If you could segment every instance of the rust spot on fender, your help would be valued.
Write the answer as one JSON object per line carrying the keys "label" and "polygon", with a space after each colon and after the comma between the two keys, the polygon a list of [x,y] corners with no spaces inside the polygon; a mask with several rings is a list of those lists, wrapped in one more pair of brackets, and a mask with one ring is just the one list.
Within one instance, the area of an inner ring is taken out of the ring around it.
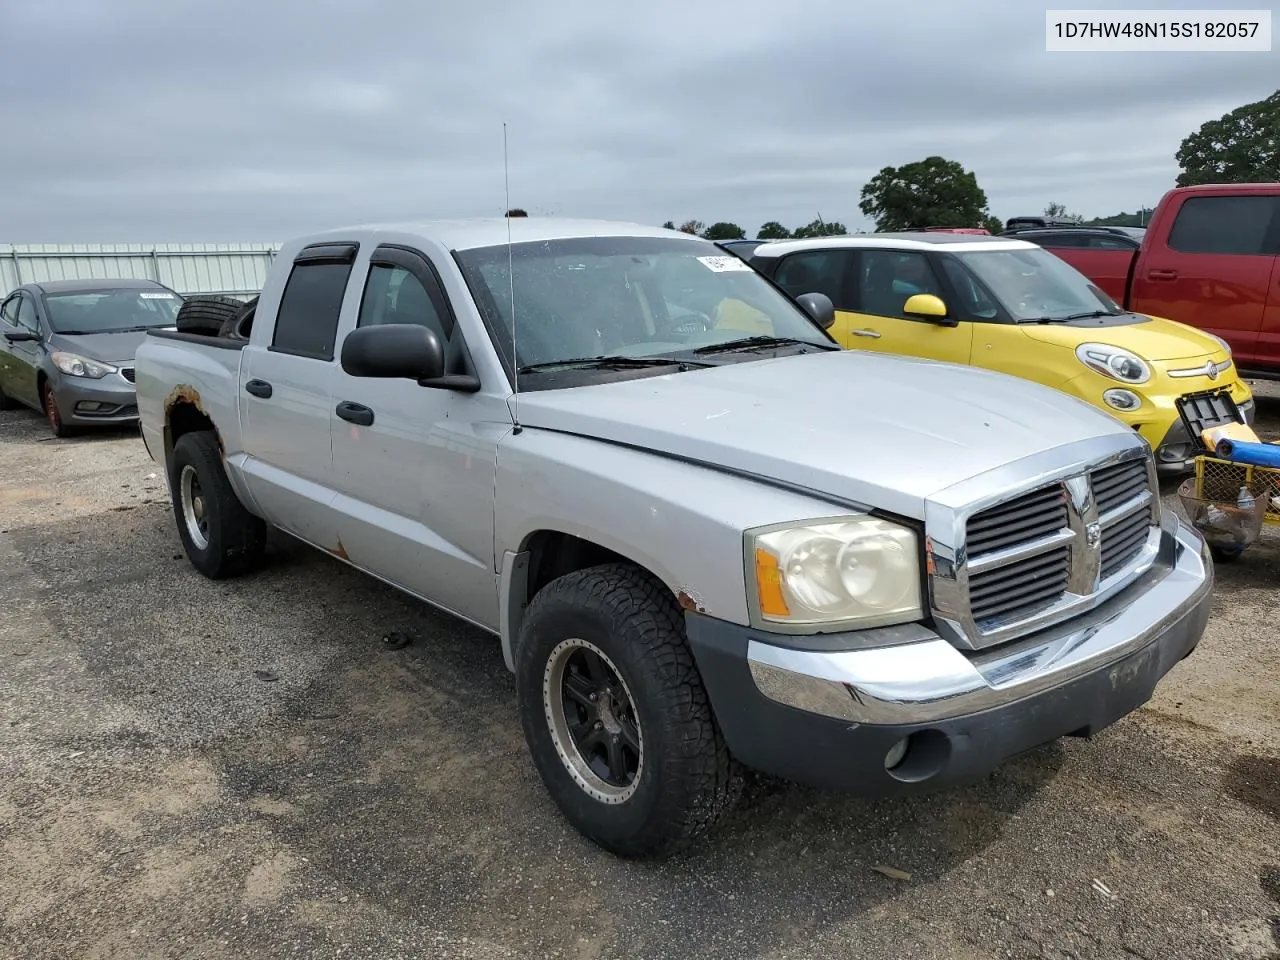
{"label": "rust spot on fender", "polygon": [[681,588],[677,593],[677,600],[679,604],[683,609],[693,611],[699,613],[705,613],[706,609],[700,597],[686,588]]}
{"label": "rust spot on fender", "polygon": [[185,403],[193,405],[201,414],[208,416],[198,391],[193,386],[185,384],[175,386],[165,401],[164,408],[167,419],[175,405]]}
{"label": "rust spot on fender", "polygon": [[344,546],[340,539],[339,539],[336,546],[328,551],[333,555],[345,561],[350,560]]}

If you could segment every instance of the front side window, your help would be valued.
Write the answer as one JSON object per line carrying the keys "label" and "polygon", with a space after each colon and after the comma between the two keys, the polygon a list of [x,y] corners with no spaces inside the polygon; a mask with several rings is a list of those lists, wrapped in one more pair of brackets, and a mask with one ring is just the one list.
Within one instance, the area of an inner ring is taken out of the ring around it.
{"label": "front side window", "polygon": [[18,324],[18,315],[20,308],[20,304],[22,297],[20,295],[12,297],[4,302],[3,306],[0,310],[0,319],[9,326],[16,327]]}
{"label": "front side window", "polygon": [[1046,322],[1122,313],[1122,309],[1093,283],[1069,265],[1046,250],[1036,248],[976,251],[953,254],[955,261],[971,272],[998,301],[1012,319],[1018,322],[1039,321]]}
{"label": "front side window", "polygon": [[942,297],[942,288],[924,253],[893,250],[869,250],[863,252],[860,273],[860,312],[876,316],[907,318],[903,307],[913,295],[926,294]]}
{"label": "front side window", "polygon": [[417,324],[432,330],[443,344],[448,342],[446,327],[437,304],[443,302],[443,293],[437,289],[438,297],[431,296],[416,275],[403,267],[383,264],[374,264],[371,268],[365,287],[357,326],[384,324]]}
{"label": "front side window", "polygon": [[306,261],[295,264],[287,282],[278,311],[271,348],[275,351],[323,360],[332,360],[340,312],[351,267],[351,262]]}
{"label": "front side window", "polygon": [[[181,301],[177,294],[165,290],[107,289],[72,293],[45,293],[44,298],[45,308],[53,331],[66,334],[138,331],[156,327],[173,326]],[[25,321],[29,307],[32,329],[36,327],[34,304],[25,304],[23,316]]]}
{"label": "front side window", "polygon": [[39,333],[39,321],[34,302],[31,297],[21,296],[17,322],[19,327],[33,333]]}
{"label": "front side window", "polygon": [[[829,349],[832,342],[798,307],[739,258],[705,242],[661,237],[592,237],[518,243],[460,251],[456,257],[498,349],[509,365],[513,362],[513,338],[518,368],[607,355],[659,358],[757,335],[796,339]],[[508,272],[508,257],[515,270]]]}
{"label": "front side window", "polygon": [[1170,233],[1169,246],[1178,252],[1241,255],[1268,255],[1266,240],[1273,218],[1280,217],[1280,196],[1244,196],[1192,197],[1187,199],[1179,210]]}

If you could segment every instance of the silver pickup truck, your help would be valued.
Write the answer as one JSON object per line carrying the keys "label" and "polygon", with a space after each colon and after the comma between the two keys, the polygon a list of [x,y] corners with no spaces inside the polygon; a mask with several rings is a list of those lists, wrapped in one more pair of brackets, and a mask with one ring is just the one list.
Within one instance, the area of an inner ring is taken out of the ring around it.
{"label": "silver pickup truck", "polygon": [[1014,755],[1064,735],[1091,735],[1147,701],[1157,682],[1198,644],[1209,614],[1212,566],[1200,536],[1161,506],[1149,446],[1107,414],[1049,388],[977,369],[838,349],[827,335],[832,303],[820,294],[790,299],[739,259],[696,237],[628,224],[527,218],[352,228],[286,243],[258,299],[216,336],[153,330],[136,353],[136,380],[144,443],[168,471],[178,532],[193,566],[213,579],[249,571],[261,558],[268,524],[496,635],[517,683],[520,718],[538,773],[569,822],[620,856],[662,855],[703,835],[737,798],[743,766],[837,790],[884,796],[973,780]]}

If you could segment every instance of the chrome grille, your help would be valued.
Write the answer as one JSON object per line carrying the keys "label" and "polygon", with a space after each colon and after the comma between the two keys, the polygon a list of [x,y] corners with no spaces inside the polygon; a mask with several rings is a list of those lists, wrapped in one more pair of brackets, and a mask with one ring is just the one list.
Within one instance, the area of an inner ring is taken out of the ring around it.
{"label": "chrome grille", "polygon": [[1120,570],[1139,553],[1146,541],[1153,519],[1153,502],[1145,462],[1129,461],[1093,471],[1090,476],[1098,511],[1102,534],[1101,547],[1101,579],[1105,581]]}
{"label": "chrome grille", "polygon": [[931,610],[938,628],[961,649],[982,650],[1058,623],[1095,606],[1128,585],[1154,562],[1160,539],[1160,512],[1154,466],[1147,448],[1136,448],[1122,436],[1087,443],[1090,448],[1111,447],[1109,451],[1073,457],[1070,448],[1044,452],[1039,458],[1039,483],[1030,489],[1013,487],[1003,500],[990,494],[992,479],[980,475],[934,495],[927,504],[926,541]]}
{"label": "chrome grille", "polygon": [[132,367],[125,367],[120,369],[120,373],[123,378],[131,383],[135,383],[135,369]]}
{"label": "chrome grille", "polygon": [[983,570],[985,562],[999,563],[1002,556],[1034,549],[1040,542],[1057,536],[1059,540],[1069,531],[1067,507],[1061,484],[1054,484],[978,513],[969,520],[966,532],[968,565],[974,570],[969,577],[969,597],[970,613],[979,626],[996,619],[1028,616],[1056,602],[1066,590],[1070,567],[1069,546],[1048,546],[1048,552],[1035,552]]}

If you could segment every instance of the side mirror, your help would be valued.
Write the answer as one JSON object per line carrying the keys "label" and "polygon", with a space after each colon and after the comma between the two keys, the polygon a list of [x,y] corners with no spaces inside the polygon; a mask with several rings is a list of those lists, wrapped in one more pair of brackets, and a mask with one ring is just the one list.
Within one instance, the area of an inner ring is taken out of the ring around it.
{"label": "side mirror", "polygon": [[824,329],[828,329],[834,324],[835,316],[835,308],[830,298],[820,293],[807,293],[796,298],[797,303],[811,319]]}
{"label": "side mirror", "polygon": [[443,348],[437,335],[428,328],[415,324],[387,324],[357,328],[345,337],[341,353],[341,365],[344,372],[354,377],[406,378],[420,381],[437,379],[443,376],[445,367]]}
{"label": "side mirror", "polygon": [[39,334],[23,330],[22,331],[6,332],[3,335],[6,340],[11,343],[18,342],[36,342],[42,340]]}
{"label": "side mirror", "polygon": [[923,320],[941,325],[954,327],[958,325],[957,321],[948,317],[948,309],[943,300],[933,294],[915,294],[908,299],[903,308],[903,313],[909,317]]}

